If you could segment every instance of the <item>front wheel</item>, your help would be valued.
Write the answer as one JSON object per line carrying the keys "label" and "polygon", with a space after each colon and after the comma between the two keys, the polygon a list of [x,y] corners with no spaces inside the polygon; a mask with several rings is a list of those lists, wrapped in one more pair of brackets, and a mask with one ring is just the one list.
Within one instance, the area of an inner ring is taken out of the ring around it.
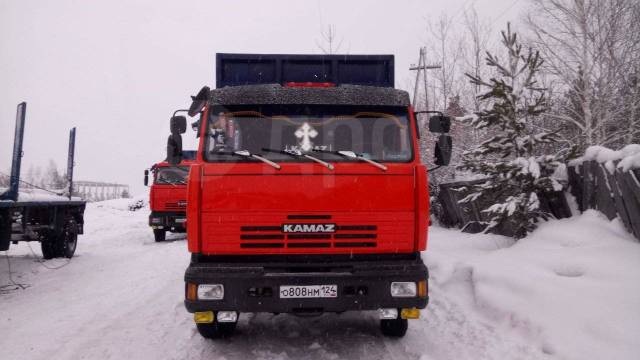
{"label": "front wheel", "polygon": [[402,337],[406,334],[408,327],[408,319],[396,318],[398,319],[382,319],[380,322],[381,331],[383,335],[390,337]]}
{"label": "front wheel", "polygon": [[153,230],[155,241],[157,242],[161,242],[165,241],[166,235],[166,230],[162,229],[155,229]]}

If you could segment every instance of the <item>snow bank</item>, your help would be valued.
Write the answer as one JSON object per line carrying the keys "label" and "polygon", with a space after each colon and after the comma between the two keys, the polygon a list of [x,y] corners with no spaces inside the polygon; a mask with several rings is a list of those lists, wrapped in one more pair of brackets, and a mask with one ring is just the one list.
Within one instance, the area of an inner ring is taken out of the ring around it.
{"label": "snow bank", "polygon": [[622,169],[623,172],[633,168],[640,168],[640,144],[630,144],[617,151],[601,146],[591,146],[586,150],[584,155],[568,163],[572,166],[576,166],[581,164],[586,161],[595,161],[606,165],[604,166],[612,173],[614,172],[615,168],[614,162],[619,161],[617,167]]}
{"label": "snow bank", "polygon": [[640,288],[640,247],[617,220],[610,222],[600,213],[590,210],[580,216],[544,223],[528,237],[516,243],[507,238],[490,235],[472,235],[457,233],[453,238],[448,230],[432,228],[430,249],[423,255],[431,271],[432,281],[465,304],[467,308],[479,313],[496,326],[520,334],[539,346],[541,352],[558,358],[581,359],[635,359],[640,352]]}

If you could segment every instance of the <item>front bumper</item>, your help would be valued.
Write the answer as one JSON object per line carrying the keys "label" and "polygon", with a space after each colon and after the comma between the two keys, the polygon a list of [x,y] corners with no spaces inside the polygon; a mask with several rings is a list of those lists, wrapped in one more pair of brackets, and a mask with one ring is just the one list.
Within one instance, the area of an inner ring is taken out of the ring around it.
{"label": "front bumper", "polygon": [[[353,310],[376,310],[382,308],[425,308],[428,302],[428,297],[399,298],[390,296],[390,284],[394,281],[412,281],[417,282],[428,279],[428,272],[418,253],[402,255],[379,255],[362,257],[360,261],[352,257],[339,258],[335,256],[328,257],[294,256],[261,256],[259,261],[247,261],[252,257],[246,256],[240,258],[226,257],[234,261],[226,261],[222,256],[206,262],[192,261],[185,274],[185,283],[200,284],[224,284],[224,298],[220,300],[184,300],[188,312],[231,310],[242,312],[303,313],[339,312]],[[280,285],[337,285],[338,298],[280,298],[279,289]]]}
{"label": "front bumper", "polygon": [[173,231],[185,231],[186,227],[186,212],[166,212],[152,211],[149,217],[149,224],[152,228],[165,229]]}

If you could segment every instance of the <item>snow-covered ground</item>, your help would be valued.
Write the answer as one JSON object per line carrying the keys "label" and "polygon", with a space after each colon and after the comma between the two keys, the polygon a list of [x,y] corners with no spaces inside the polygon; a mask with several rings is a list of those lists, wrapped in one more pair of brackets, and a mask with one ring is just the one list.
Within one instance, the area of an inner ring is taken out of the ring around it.
{"label": "snow-covered ground", "polygon": [[408,335],[402,339],[388,339],[380,336],[375,313],[328,314],[315,318],[299,318],[287,315],[242,314],[236,337],[221,341],[204,340],[195,331],[191,317],[183,307],[183,275],[189,259],[184,236],[172,235],[166,243],[155,243],[147,223],[148,210],[128,211],[129,200],[114,200],[87,205],[85,235],[80,236],[77,254],[71,261],[57,259],[41,262],[38,243],[13,245],[6,258],[0,258],[0,286],[10,283],[8,266],[10,262],[13,281],[24,286],[24,290],[5,285],[0,294],[0,359],[15,359],[368,359],[636,359],[640,351],[640,248],[617,221],[610,222],[592,210],[578,217],[544,224],[531,236],[515,244],[507,238],[490,235],[470,235],[436,227],[431,228],[429,250],[423,255],[431,271],[430,293],[431,301],[420,320],[411,321]]}

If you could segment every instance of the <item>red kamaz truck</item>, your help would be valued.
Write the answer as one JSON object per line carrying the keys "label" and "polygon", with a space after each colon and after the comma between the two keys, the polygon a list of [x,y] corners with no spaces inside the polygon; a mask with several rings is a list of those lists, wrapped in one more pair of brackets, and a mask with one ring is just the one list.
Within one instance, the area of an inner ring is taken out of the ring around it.
{"label": "red kamaz truck", "polygon": [[167,231],[182,233],[186,232],[186,212],[187,180],[189,172],[189,167],[195,156],[195,152],[183,151],[183,158],[180,164],[174,167],[165,161],[153,165],[149,170],[145,170],[144,175],[144,185],[148,187],[149,181],[149,175],[151,171],[153,181],[149,193],[149,205],[151,212],[149,216],[149,226],[153,229],[154,237],[156,242],[161,242],[165,240]]}
{"label": "red kamaz truck", "polygon": [[[420,134],[407,92],[393,88],[393,56],[341,55],[277,55],[217,54],[217,89],[205,87],[194,97],[188,115],[199,116],[199,149],[190,170],[187,193],[188,248],[191,253],[191,262],[185,273],[185,306],[193,314],[200,334],[207,338],[227,336],[234,331],[240,312],[289,313],[306,316],[331,312],[378,310],[383,334],[403,337],[408,327],[407,319],[416,319],[428,301],[428,273],[419,253],[426,249],[429,218],[427,170],[420,160],[418,142]],[[186,116],[173,116],[167,148],[167,162],[176,165],[182,160],[181,135],[186,129]],[[440,134],[436,165],[447,165],[451,142],[449,135]],[[447,132],[448,118],[434,115],[429,121],[430,131]]]}

